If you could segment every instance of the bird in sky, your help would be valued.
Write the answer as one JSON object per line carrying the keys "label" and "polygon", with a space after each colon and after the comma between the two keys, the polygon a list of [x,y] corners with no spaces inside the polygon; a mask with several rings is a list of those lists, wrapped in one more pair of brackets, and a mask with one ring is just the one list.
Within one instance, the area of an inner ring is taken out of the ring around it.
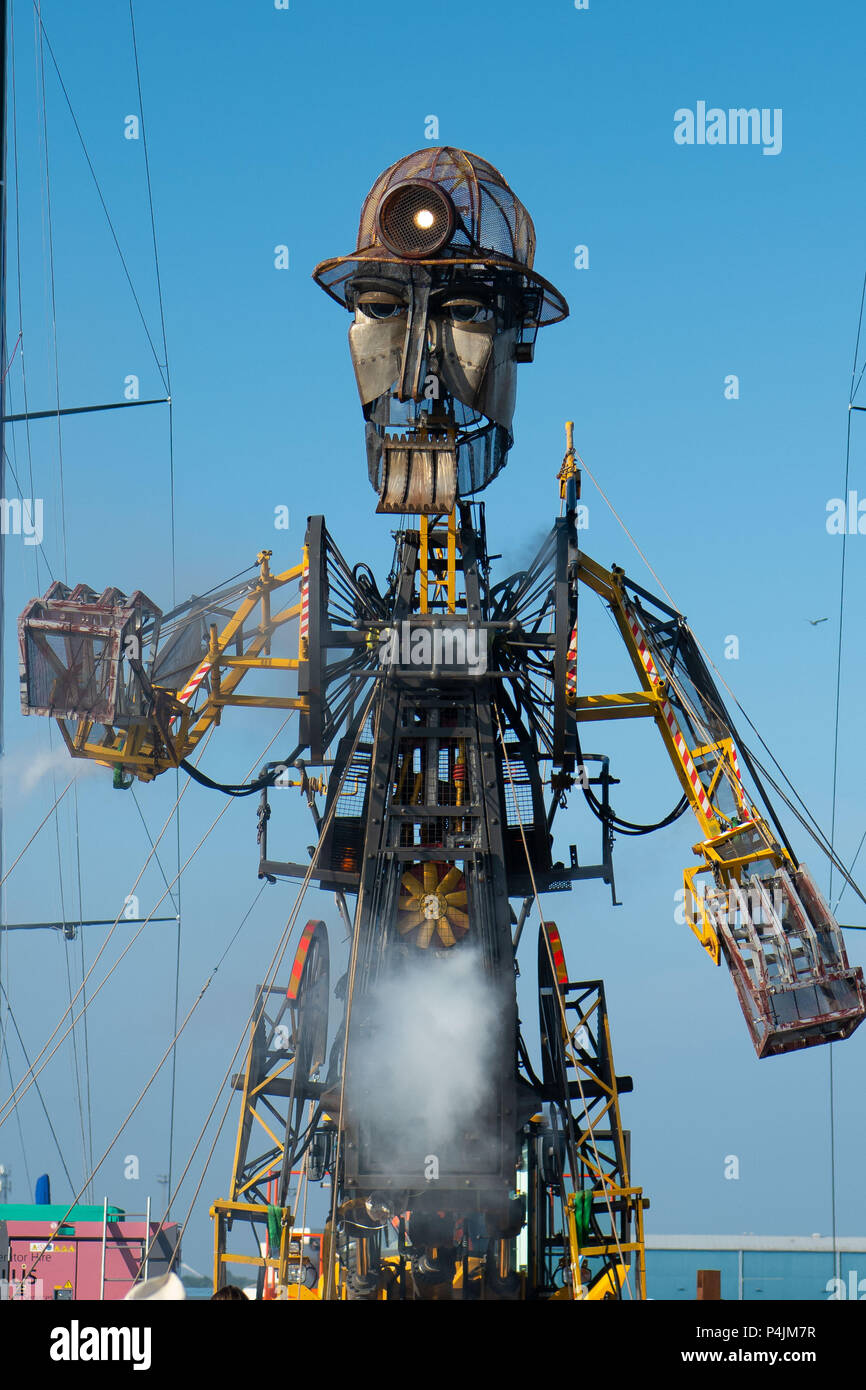
{"label": "bird in sky", "polygon": [[812,626],[817,625],[824,622],[828,620],[827,617],[823,617],[813,620],[807,620]]}

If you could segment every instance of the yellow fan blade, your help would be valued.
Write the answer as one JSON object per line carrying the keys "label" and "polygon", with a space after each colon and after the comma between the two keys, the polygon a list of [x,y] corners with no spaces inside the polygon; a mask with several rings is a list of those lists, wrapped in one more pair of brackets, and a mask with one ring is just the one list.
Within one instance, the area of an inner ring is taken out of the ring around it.
{"label": "yellow fan blade", "polygon": [[449,920],[453,925],[466,928],[469,924],[469,915],[458,908],[454,907],[449,907],[447,916]]}
{"label": "yellow fan blade", "polygon": [[401,913],[397,923],[397,927],[400,934],[406,934],[422,923],[425,919],[423,913],[416,911]]}
{"label": "yellow fan blade", "polygon": [[449,906],[465,907],[468,900],[466,890],[461,890],[452,893],[446,894],[445,899]]}
{"label": "yellow fan blade", "polygon": [[406,871],[402,878],[401,887],[411,894],[414,898],[420,898],[423,894],[424,890],[420,881],[411,871]]}
{"label": "yellow fan blade", "polygon": [[423,867],[423,882],[424,892],[429,894],[435,891],[437,886],[437,870],[435,862],[429,860],[424,862]]}
{"label": "yellow fan blade", "polygon": [[415,943],[419,948],[425,949],[429,946],[436,924],[435,918],[422,923]]}
{"label": "yellow fan blade", "polygon": [[439,891],[441,895],[446,895],[456,888],[462,876],[462,872],[457,866],[453,866],[446,874],[439,884]]}
{"label": "yellow fan blade", "polygon": [[450,928],[446,918],[440,918],[438,924],[438,934],[440,939],[445,947],[452,947],[456,942],[456,938]]}

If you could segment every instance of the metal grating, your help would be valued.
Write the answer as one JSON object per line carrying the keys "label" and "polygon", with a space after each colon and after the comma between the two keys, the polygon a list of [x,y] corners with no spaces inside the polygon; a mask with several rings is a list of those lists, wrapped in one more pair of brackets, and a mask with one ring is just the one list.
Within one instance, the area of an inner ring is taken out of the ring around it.
{"label": "metal grating", "polygon": [[532,786],[525,762],[522,756],[519,745],[507,745],[508,766],[502,758],[502,772],[506,806],[506,818],[509,829],[516,828],[521,824],[527,829],[533,824],[533,809]]}

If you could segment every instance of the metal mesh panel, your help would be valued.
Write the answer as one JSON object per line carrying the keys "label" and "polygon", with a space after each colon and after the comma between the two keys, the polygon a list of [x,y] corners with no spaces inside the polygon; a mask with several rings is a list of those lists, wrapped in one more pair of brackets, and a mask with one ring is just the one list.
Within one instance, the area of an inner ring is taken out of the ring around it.
{"label": "metal mesh panel", "polygon": [[358,743],[351,761],[347,766],[338,797],[335,813],[336,817],[345,816],[358,816],[363,814],[370,772],[373,731],[372,715],[368,715],[358,739]]}
{"label": "metal mesh panel", "polygon": [[454,241],[469,246],[469,237],[475,244],[498,252],[531,267],[534,259],[535,237],[532,221],[526,209],[511,191],[501,173],[484,159],[452,147],[427,147],[396,162],[382,174],[373,186],[362,208],[357,245],[359,250],[380,244],[376,229],[376,213],[385,194],[397,184],[413,179],[434,180],[448,193],[469,236],[457,234]]}
{"label": "metal mesh panel", "polygon": [[[475,804],[478,794],[476,752],[472,740],[459,736],[449,737],[448,729],[467,724],[469,717],[465,710],[451,706],[416,710],[416,717],[406,722],[417,723],[419,733],[402,736],[396,746],[389,809],[389,844],[395,847],[418,846],[453,846],[458,836],[461,843],[477,844],[480,831],[477,812],[460,815],[461,808]],[[435,814],[443,808],[454,808],[454,816]],[[443,729],[442,734],[426,735],[422,729]]]}
{"label": "metal mesh panel", "polygon": [[83,709],[108,713],[113,700],[112,679],[116,644],[109,633],[102,637],[95,634],[82,635],[27,631],[26,636],[27,703],[30,707],[61,710]]}
{"label": "metal mesh panel", "polygon": [[485,431],[468,440],[461,440],[458,452],[458,489],[461,496],[466,496],[482,489],[499,473],[507,460],[507,455],[513,441],[511,433],[500,425],[493,425]]}
{"label": "metal mesh panel", "polygon": [[668,697],[692,746],[714,743],[730,736],[730,729],[720,705],[718,694],[708,676],[704,662],[691,634],[682,624],[668,621],[661,623],[650,615],[641,605],[635,604],[646,627],[647,635],[651,637],[661,674],[668,675],[671,680]]}
{"label": "metal mesh panel", "polygon": [[768,848],[768,842],[757,826],[750,824],[732,834],[727,834],[711,841],[714,853],[726,861],[745,860],[752,855],[757,856]]}
{"label": "metal mesh panel", "polygon": [[207,615],[195,614],[162,644],[152,674],[153,683],[180,691],[199,663],[207,650]]}
{"label": "metal mesh panel", "polygon": [[117,589],[109,588],[99,595],[84,584],[72,590],[59,582],[52,585],[42,598],[31,600],[19,619],[20,688],[23,713],[90,720],[114,726],[144,719],[144,694],[129,660],[135,660],[147,672],[158,635],[160,612],[139,590],[128,598]]}
{"label": "metal mesh panel", "polygon": [[370,752],[357,750],[347,769],[341,791],[338,797],[335,815],[339,818],[361,816],[363,812],[368,785],[371,757]]}
{"label": "metal mesh panel", "polygon": [[454,221],[451,208],[445,197],[437,191],[422,184],[414,185],[410,184],[393,190],[383,202],[379,210],[379,226],[382,237],[386,244],[398,254],[413,256],[429,255],[438,251],[448,238]]}
{"label": "metal mesh panel", "polygon": [[346,769],[336,803],[330,839],[329,863],[341,872],[359,873],[361,865],[365,819],[372,758],[372,717],[368,715],[354,753]]}
{"label": "metal mesh panel", "polygon": [[533,810],[532,787],[526,766],[517,746],[508,747],[508,768],[503,764],[503,780],[505,792],[507,823],[509,828],[517,827],[522,823],[525,830],[533,824]]}

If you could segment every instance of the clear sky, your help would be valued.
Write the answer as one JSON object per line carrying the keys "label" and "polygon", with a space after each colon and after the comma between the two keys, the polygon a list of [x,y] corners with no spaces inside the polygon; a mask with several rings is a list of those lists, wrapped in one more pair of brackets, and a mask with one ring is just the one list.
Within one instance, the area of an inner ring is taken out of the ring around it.
{"label": "clear sky", "polygon": [[[352,250],[361,200],[383,167],[421,145],[434,115],[440,142],[473,150],[499,167],[536,220],[538,269],[567,295],[572,317],[541,333],[534,365],[521,368],[514,449],[507,470],[487,492],[489,537],[503,576],[526,560],[556,515],[564,420],[575,420],[575,444],[820,822],[830,828],[841,537],[826,532],[827,501],[842,495],[847,407],[865,255],[863,7],[773,0],[700,7],[686,0],[517,3],[451,0],[398,20],[394,5],[260,0],[150,0],[135,9],[174,406],[178,599],[235,575],[266,545],[281,565],[298,560],[307,514],[321,511],[347,558],[388,571],[391,522],[375,515],[346,340],[347,317],[309,278],[316,261]],[[619,841],[615,857],[621,908],[595,883],[555,902],[572,977],[606,979],[617,1067],[636,1081],[623,1113],[633,1136],[633,1175],[651,1197],[650,1232],[830,1234],[829,1049],[756,1062],[731,983],[674,919],[674,900],[697,830],[686,819],[651,839]],[[172,602],[167,415],[159,406],[66,421],[10,430],[6,446],[25,495],[44,499],[43,549],[7,538],[6,864],[21,850],[65,783],[70,766],[47,722],[19,717],[14,615],[54,577],[144,591],[166,610]],[[43,57],[51,220],[31,4],[14,0],[18,183],[10,150],[9,349],[18,337],[17,250],[19,243],[29,408],[55,404],[54,321],[62,405],[119,400],[132,373],[145,399],[166,394],[47,51]],[[125,138],[127,116],[140,115],[127,7],[107,0],[43,0],[43,19],[155,345],[161,338],[142,142]],[[9,878],[5,912],[14,923],[78,913],[79,874],[85,916],[114,917],[149,850],[139,808],[155,836],[175,799],[173,776],[133,794],[112,790],[110,773],[86,769],[72,794]],[[171,923],[149,926],[88,1011],[93,1150],[100,1157],[171,1040],[176,940]],[[186,1030],[179,1049],[173,1171],[177,1179],[200,1132],[295,894],[284,885],[266,889]],[[234,803],[183,876],[180,1007],[183,1018],[258,892],[254,804]],[[837,848],[850,859],[865,828],[861,623],[866,538],[849,537],[837,806]],[[50,933],[6,936],[0,966],[29,1053],[39,1052],[81,971],[81,948]],[[95,1178],[94,1195],[140,1211],[168,1169],[169,1081],[165,1067]],[[835,1049],[837,1229],[862,1235],[865,1029]],[[639,722],[596,734],[620,780],[615,809],[629,820],[658,820],[678,799],[677,783],[652,727]],[[57,1200],[72,1196],[34,1092],[0,1134],[18,1201],[38,1173],[50,1171]],[[675,142],[675,111],[765,109],[780,147]],[[277,717],[230,711],[201,764],[212,776],[236,782],[259,765]],[[84,1166],[73,1054],[67,1043],[39,1080],[76,1185]],[[199,1195],[184,1254],[200,1270],[210,1259],[209,1201],[226,1194],[237,1110],[233,1106]],[[588,600],[582,688],[617,689],[631,670],[611,626]],[[586,477],[589,554],[656,585]],[[223,804],[217,795],[191,786],[182,803],[180,853],[190,854]],[[291,791],[272,822],[281,857],[302,859],[313,827]],[[596,827],[574,800],[561,820],[558,853],[575,840],[585,861],[597,852]],[[534,920],[524,939],[520,1001],[526,1033],[535,1036]],[[327,919],[337,960],[346,951],[332,900],[311,891],[302,915]],[[866,424],[854,416],[850,488],[865,495]],[[785,813],[793,844],[827,890],[827,866]],[[211,1127],[173,1209],[186,1214],[214,1131]],[[165,887],[155,864],[136,891],[148,911]],[[7,377],[9,409],[22,410],[21,347]],[[863,923],[865,909],[846,894],[839,919]],[[178,854],[172,829],[160,858],[170,880]],[[89,927],[83,944],[89,964],[106,933]],[[17,1081],[23,1058],[10,1024],[9,1055]],[[290,531],[274,530],[274,508],[290,507]],[[139,1181],[124,1179],[124,1156],[140,1157]],[[866,956],[866,938],[849,933],[850,957]],[[97,971],[119,956],[119,928]],[[739,1179],[724,1179],[727,1156],[739,1158]],[[274,267],[278,245],[289,247],[289,270]],[[588,269],[575,268],[575,247],[588,247]],[[739,638],[739,658],[724,660],[728,637]]]}

